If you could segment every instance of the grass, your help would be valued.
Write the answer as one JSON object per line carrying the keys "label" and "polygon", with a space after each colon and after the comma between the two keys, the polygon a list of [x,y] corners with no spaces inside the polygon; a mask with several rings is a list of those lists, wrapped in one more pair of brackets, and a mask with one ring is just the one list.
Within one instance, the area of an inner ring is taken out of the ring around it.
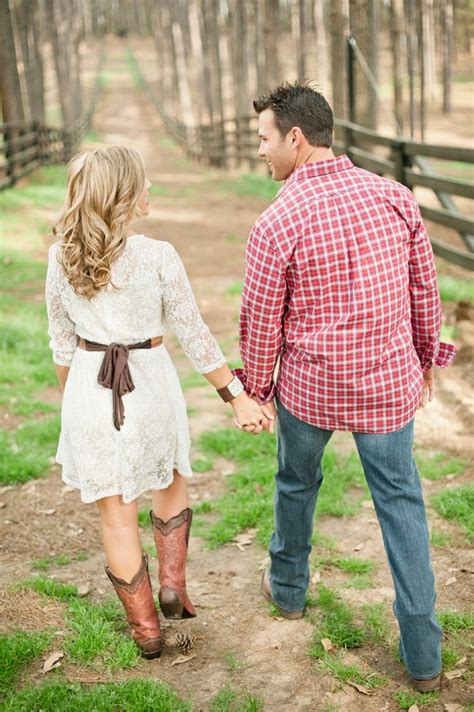
{"label": "grass", "polygon": [[242,196],[257,196],[269,201],[273,200],[281,186],[269,177],[264,175],[254,174],[247,174],[235,179],[220,182],[221,189]]}
{"label": "grass", "polygon": [[[0,667],[0,694],[4,695],[14,682],[17,675],[20,671],[36,657],[40,655],[49,645],[53,636],[51,632],[41,631],[32,633],[21,631],[17,631],[13,633],[0,636],[0,659],[2,663]],[[17,708],[11,707],[12,710]]]}
{"label": "grass", "polygon": [[226,685],[209,703],[208,712],[263,712],[263,703],[254,696],[247,692],[236,692],[230,685]]}
{"label": "grass", "polygon": [[13,585],[13,590],[21,590],[30,589],[40,594],[63,601],[70,601],[78,597],[77,588],[73,585],[60,583],[51,578],[35,576]]}
{"label": "grass", "polygon": [[415,693],[402,690],[394,694],[393,699],[398,703],[400,710],[409,710],[412,705],[417,705],[420,707],[432,704],[438,700],[439,692],[436,691],[428,693]]}
{"label": "grass", "polygon": [[64,167],[60,166],[48,166],[35,171],[25,183],[5,190],[0,192],[0,210],[13,210],[29,208],[41,208],[60,205],[63,202],[66,190],[66,171]]}
{"label": "grass", "polygon": [[464,301],[474,305],[474,283],[470,280],[458,278],[446,274],[440,273],[438,276],[438,281],[440,294],[442,301],[455,302]]}
{"label": "grass", "polygon": [[352,610],[342,601],[334,591],[321,584],[317,590],[318,594],[315,602],[322,615],[321,620],[315,627],[312,645],[309,652],[310,657],[318,659],[324,658],[326,653],[321,643],[321,639],[328,638],[334,646],[341,648],[357,648],[362,644],[364,637],[364,631],[355,624]]}
{"label": "grass", "polygon": [[99,661],[111,670],[132,668],[137,664],[139,659],[139,652],[131,637],[121,634],[125,624],[122,610],[118,602],[112,601],[100,604],[92,604],[87,601],[77,599],[71,602],[67,614],[69,629],[64,639],[64,650],[70,660],[79,664],[91,664]]}
{"label": "grass", "polygon": [[138,523],[140,527],[147,528],[151,529],[150,509],[151,507],[146,508],[138,510]]}
{"label": "grass", "polygon": [[207,458],[200,458],[193,460],[191,466],[193,471],[199,473],[204,473],[212,470],[214,466],[213,461]]}
{"label": "grass", "polygon": [[447,457],[444,453],[440,452],[429,454],[418,451],[415,454],[415,460],[421,477],[434,481],[441,479],[447,475],[452,474],[456,475],[462,473],[466,465],[465,461],[458,458]]}
{"label": "grass", "polygon": [[474,612],[462,612],[443,610],[437,613],[438,619],[444,631],[451,634],[474,629]]}
{"label": "grass", "polygon": [[442,548],[450,544],[453,538],[448,534],[441,531],[433,527],[432,526],[430,533],[430,541],[432,545],[437,548]]}
{"label": "grass", "polygon": [[235,282],[226,289],[226,294],[229,296],[238,296],[240,297],[242,292],[243,284],[242,282]]}
{"label": "grass", "polygon": [[[199,527],[201,535],[208,540],[211,547],[215,548],[233,539],[237,533],[247,528],[257,528],[257,540],[265,546],[268,542],[273,524],[273,493],[276,464],[276,438],[265,434],[256,438],[246,437],[234,429],[224,429],[205,433],[200,438],[199,445],[202,452],[208,457],[221,456],[236,462],[237,472],[226,479],[226,492],[212,503],[212,511],[217,515],[213,521]],[[323,459],[325,478],[318,497],[317,514],[322,515],[345,516],[356,512],[367,489],[360,464],[355,454],[345,457],[338,457],[328,448]],[[362,490],[355,497],[350,490],[354,486]]]}
{"label": "grass", "polygon": [[59,415],[39,420],[27,422],[10,433],[0,431],[0,448],[2,455],[0,462],[0,484],[22,483],[32,478],[40,477],[49,467],[51,458],[55,453],[60,428]]}
{"label": "grass", "polygon": [[468,485],[444,490],[434,495],[430,498],[430,502],[435,509],[441,516],[450,521],[455,521],[463,529],[469,542],[474,539],[474,486]]}
{"label": "grass", "polygon": [[85,552],[77,552],[74,556],[63,554],[52,556],[44,557],[31,562],[32,568],[38,571],[47,571],[51,568],[68,565],[74,561],[84,561],[88,559],[89,555]]}
{"label": "grass", "polygon": [[385,605],[381,603],[375,603],[371,604],[365,604],[362,609],[366,639],[375,644],[380,645],[389,644],[390,640],[390,625],[386,613]]}
{"label": "grass", "polygon": [[224,656],[224,661],[227,668],[230,672],[236,672],[242,669],[243,663],[237,658],[235,654],[229,653]]}
{"label": "grass", "polygon": [[2,708],[3,712],[32,712],[37,709],[46,712],[71,712],[71,710],[79,710],[99,712],[109,712],[113,710],[127,712],[148,712],[153,709],[162,712],[191,712],[191,704],[180,699],[175,691],[168,684],[147,679],[135,679],[123,682],[98,684],[91,685],[61,681],[51,681],[22,690],[16,691],[5,701]]}
{"label": "grass", "polygon": [[387,681],[387,677],[373,672],[365,672],[355,665],[346,665],[339,656],[327,655],[320,660],[318,667],[331,673],[342,683],[353,682],[370,689],[374,689],[380,687]]}
{"label": "grass", "polygon": [[195,371],[191,371],[188,375],[181,378],[180,380],[183,391],[191,388],[207,386],[207,382],[203,375]]}
{"label": "grass", "polygon": [[369,588],[373,586],[373,581],[371,576],[374,566],[373,562],[365,560],[350,557],[348,558],[326,558],[321,560],[321,564],[327,566],[333,566],[347,573],[351,574],[350,580],[345,584],[347,588],[364,589]]}

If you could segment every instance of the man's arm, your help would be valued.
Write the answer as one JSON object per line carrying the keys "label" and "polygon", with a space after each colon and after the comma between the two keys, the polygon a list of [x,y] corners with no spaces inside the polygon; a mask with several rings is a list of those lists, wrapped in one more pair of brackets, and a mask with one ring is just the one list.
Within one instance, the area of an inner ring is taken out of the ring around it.
{"label": "man's arm", "polygon": [[244,382],[247,393],[261,404],[271,400],[274,396],[273,372],[283,344],[282,323],[286,300],[286,284],[285,273],[286,269],[268,237],[255,227],[250,234],[246,252],[246,270],[240,314],[240,348],[243,364],[243,372],[240,376]]}
{"label": "man's arm", "polygon": [[416,224],[412,233],[410,248],[409,277],[409,285],[411,304],[411,315],[413,342],[423,371],[431,383],[430,394],[432,399],[432,376],[427,373],[435,366],[445,367],[449,365],[455,356],[456,350],[454,346],[446,343],[440,343],[439,338],[441,323],[441,305],[437,281],[434,257],[428,235],[424,226],[418,206],[416,206]]}

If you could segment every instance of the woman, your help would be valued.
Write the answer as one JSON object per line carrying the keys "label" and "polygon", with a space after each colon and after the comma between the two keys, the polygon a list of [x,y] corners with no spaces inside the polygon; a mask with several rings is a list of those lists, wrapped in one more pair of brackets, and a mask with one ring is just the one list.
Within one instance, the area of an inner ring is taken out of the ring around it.
{"label": "woman", "polygon": [[161,648],[159,621],[153,600],[146,556],[142,553],[137,520],[137,497],[147,491],[152,491],[151,517],[159,561],[161,610],[166,618],[193,617],[196,612],[186,593],[185,564],[192,514],[188,504],[187,478],[192,475],[189,459],[189,436],[185,403],[176,372],[161,338],[166,324],[174,330],[189,360],[233,407],[237,425],[257,433],[269,425],[259,406],[245,394],[201,317],[180,258],[170,244],[133,233],[130,227],[135,218],[148,214],[148,191],[150,187],[141,157],[132,149],[118,145],[95,149],[74,158],[70,164],[66,207],[53,231],[58,240],[50,249],[46,289],[50,343],[63,396],[61,431],[57,456],[65,483],[80,490],[82,502],[97,502],[101,518],[107,573],[124,606],[134,639],[147,659],[159,656]]}

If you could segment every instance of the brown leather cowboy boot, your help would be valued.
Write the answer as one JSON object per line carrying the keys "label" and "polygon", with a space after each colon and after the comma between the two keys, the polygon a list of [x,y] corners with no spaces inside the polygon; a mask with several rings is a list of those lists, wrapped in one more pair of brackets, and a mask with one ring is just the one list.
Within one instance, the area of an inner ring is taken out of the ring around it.
{"label": "brown leather cowboy boot", "polygon": [[150,510],[150,515],[153,526],[154,537],[158,555],[160,587],[159,596],[161,610],[166,619],[175,619],[195,617],[196,612],[186,593],[185,568],[190,529],[192,518],[192,512],[191,508],[186,508],[165,523]]}
{"label": "brown leather cowboy boot", "polygon": [[131,628],[133,639],[140,649],[143,657],[150,659],[159,657],[161,652],[160,626],[157,612],[153,598],[149,573],[147,556],[143,555],[142,562],[138,571],[129,583],[113,574],[106,565],[105,570],[113,585],[117,594],[125,609],[128,622]]}

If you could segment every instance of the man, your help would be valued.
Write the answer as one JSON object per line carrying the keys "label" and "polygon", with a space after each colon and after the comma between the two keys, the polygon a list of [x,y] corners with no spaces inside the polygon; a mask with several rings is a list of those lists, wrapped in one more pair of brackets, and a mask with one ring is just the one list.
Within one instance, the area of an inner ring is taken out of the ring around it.
{"label": "man", "polygon": [[[406,187],[355,167],[347,156],[335,157],[332,151],[333,113],[325,98],[306,84],[284,84],[253,103],[259,117],[259,156],[266,160],[276,181],[286,181],[272,204],[257,220],[248,240],[240,325],[241,353],[244,367],[241,376],[248,393],[258,401],[267,415],[276,415],[274,396],[278,406],[278,471],[276,475],[275,527],[270,544],[271,567],[262,580],[263,595],[274,602],[284,618],[302,618],[309,577],[309,559],[315,502],[322,480],[321,457],[334,430],[352,431],[379,519],[396,593],[394,608],[400,628],[400,653],[417,689],[425,692],[439,686],[441,631],[434,614],[435,595],[424,504],[418,474],[412,457],[413,421],[416,409],[433,399],[433,366],[447,366],[455,355],[454,347],[439,342],[441,311],[432,251],[415,199]],[[276,386],[273,371],[280,360]]]}

